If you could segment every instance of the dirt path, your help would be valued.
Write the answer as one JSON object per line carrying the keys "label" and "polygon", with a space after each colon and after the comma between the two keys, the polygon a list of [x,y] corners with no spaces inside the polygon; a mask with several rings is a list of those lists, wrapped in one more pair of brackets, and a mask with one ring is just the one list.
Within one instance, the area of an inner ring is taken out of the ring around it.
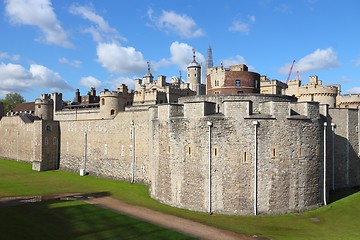
{"label": "dirt path", "polygon": [[131,205],[107,196],[96,196],[89,194],[58,194],[60,195],[42,196],[22,197],[6,198],[0,199],[0,208],[31,202],[37,202],[51,199],[70,200],[79,200],[105,208],[142,220],[189,235],[206,240],[250,240],[259,239],[259,238],[243,235],[229,231],[216,228],[201,223],[167,214],[142,207]]}

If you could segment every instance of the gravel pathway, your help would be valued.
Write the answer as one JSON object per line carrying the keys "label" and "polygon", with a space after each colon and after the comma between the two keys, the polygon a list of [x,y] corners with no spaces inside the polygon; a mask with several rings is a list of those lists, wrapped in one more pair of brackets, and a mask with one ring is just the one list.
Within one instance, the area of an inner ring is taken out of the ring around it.
{"label": "gravel pathway", "polygon": [[20,197],[0,198],[0,208],[33,202],[43,201],[52,199],[69,200],[79,200],[118,212],[122,214],[126,215],[167,228],[195,237],[206,240],[248,240],[261,239],[256,237],[252,237],[213,227],[194,221],[178,217],[138,206],[128,204],[110,197],[105,194],[101,195],[97,194],[57,194],[59,195],[41,196]]}

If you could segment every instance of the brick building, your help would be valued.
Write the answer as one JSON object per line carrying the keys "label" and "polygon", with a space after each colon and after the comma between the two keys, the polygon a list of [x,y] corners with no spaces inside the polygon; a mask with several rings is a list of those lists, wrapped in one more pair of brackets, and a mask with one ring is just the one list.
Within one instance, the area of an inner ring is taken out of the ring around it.
{"label": "brick building", "polygon": [[249,72],[248,67],[244,64],[239,65],[231,66],[229,68],[225,68],[222,66],[212,67],[207,70],[206,87],[206,95],[219,94],[229,94],[252,93],[260,93],[260,74],[255,72]]}

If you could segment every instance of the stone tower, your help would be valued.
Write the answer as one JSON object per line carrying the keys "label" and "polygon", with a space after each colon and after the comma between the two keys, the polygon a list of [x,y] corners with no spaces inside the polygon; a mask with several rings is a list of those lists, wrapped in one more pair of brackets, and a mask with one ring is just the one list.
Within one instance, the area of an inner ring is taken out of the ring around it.
{"label": "stone tower", "polygon": [[123,93],[115,91],[109,91],[106,89],[100,93],[100,115],[102,119],[112,119],[116,116],[118,112],[126,110],[125,109],[126,102],[122,97]]}
{"label": "stone tower", "polygon": [[147,62],[148,67],[148,71],[146,75],[144,75],[143,79],[143,83],[146,84],[154,83],[153,82],[153,75],[151,73],[150,66],[150,62]]}
{"label": "stone tower", "polygon": [[39,99],[36,99],[35,102],[35,115],[44,120],[53,120],[53,114],[54,102],[51,98],[50,94],[42,94]]}
{"label": "stone tower", "polygon": [[201,65],[196,61],[195,50],[194,48],[193,50],[193,60],[189,65],[187,68],[187,79],[191,90],[196,91],[197,95],[200,95],[201,91],[200,87],[201,83]]}

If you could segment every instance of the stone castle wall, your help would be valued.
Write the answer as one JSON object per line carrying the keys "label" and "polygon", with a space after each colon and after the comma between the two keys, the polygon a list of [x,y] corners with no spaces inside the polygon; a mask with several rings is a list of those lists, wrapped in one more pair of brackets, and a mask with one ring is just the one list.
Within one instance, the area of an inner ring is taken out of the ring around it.
{"label": "stone castle wall", "polygon": [[[360,164],[359,157],[360,153],[359,146],[359,128],[360,120],[359,111],[354,109],[343,109],[338,108],[334,109],[329,109],[329,115],[331,116],[331,120],[335,125],[334,131],[331,131],[331,127],[328,128],[329,134],[329,145],[330,145],[328,154],[329,156],[329,167],[328,169],[331,189],[334,186],[335,189],[349,188],[359,186],[360,182]],[[332,141],[332,137],[334,137],[334,141]],[[332,177],[334,180],[334,185],[333,182]],[[333,152],[332,149],[332,144],[333,146]]]}
{"label": "stone castle wall", "polygon": [[[154,167],[156,171],[152,180],[151,195],[164,203],[179,207],[200,211],[207,211],[209,207],[209,191],[211,191],[210,209],[215,212],[238,214],[249,214],[253,213],[254,199],[257,198],[257,205],[259,213],[280,213],[292,211],[301,211],[321,204],[321,193],[322,185],[319,176],[322,171],[321,152],[321,126],[319,122],[319,104],[303,104],[308,115],[304,116],[290,116],[291,102],[276,103],[270,102],[261,104],[261,108],[274,115],[262,114],[254,114],[250,111],[251,101],[235,101],[231,100],[223,100],[225,114],[205,110],[215,108],[214,103],[205,103],[201,102],[185,103],[184,110],[184,116],[170,116],[170,122],[166,114],[160,115],[160,112],[170,112],[168,106],[159,106],[159,112],[158,117],[155,121],[154,148]],[[254,120],[258,122],[257,139],[257,152],[255,152]],[[257,182],[254,178],[255,154],[258,154],[257,161]],[[208,122],[212,122],[211,133],[211,147],[209,151],[209,129]],[[211,180],[209,180],[209,152],[211,156]],[[254,197],[254,187],[256,183],[258,190]],[[259,109],[260,105],[253,108]],[[190,110],[190,114],[185,113]]]}
{"label": "stone castle wall", "polygon": [[5,117],[0,120],[0,156],[10,159],[32,163],[34,170],[43,170],[56,169],[59,167],[58,162],[58,145],[59,129],[58,122],[39,120],[34,120],[31,116],[22,115],[18,116]]}
{"label": "stone castle wall", "polygon": [[83,168],[86,160],[86,171],[93,175],[101,176],[130,181],[134,174],[134,180],[138,182],[148,182],[149,166],[149,157],[151,149],[150,130],[151,119],[148,111],[135,111],[131,112],[122,112],[116,116],[113,120],[97,120],[63,121],[60,122],[61,136],[60,161],[60,168],[73,171],[78,171]]}
{"label": "stone castle wall", "polygon": [[[359,114],[358,110],[340,109],[330,109],[327,114],[327,107],[314,102],[297,103],[294,97],[258,94],[197,96],[179,99],[179,104],[167,104],[148,107],[133,107],[119,113],[112,119],[64,118],[60,121],[47,121],[26,118],[22,116],[3,117],[0,122],[0,156],[17,160],[33,162],[34,170],[58,169],[57,168],[78,172],[85,168],[89,174],[134,182],[144,182],[149,184],[151,196],[164,203],[174,206],[193,210],[235,214],[253,214],[256,207],[256,212],[267,214],[303,211],[321,205],[323,201],[323,122],[328,120],[327,135],[327,190],[331,188],[332,179],[337,189],[360,185],[359,142]],[[331,123],[336,124],[334,139],[335,174],[333,178],[332,165]]]}

